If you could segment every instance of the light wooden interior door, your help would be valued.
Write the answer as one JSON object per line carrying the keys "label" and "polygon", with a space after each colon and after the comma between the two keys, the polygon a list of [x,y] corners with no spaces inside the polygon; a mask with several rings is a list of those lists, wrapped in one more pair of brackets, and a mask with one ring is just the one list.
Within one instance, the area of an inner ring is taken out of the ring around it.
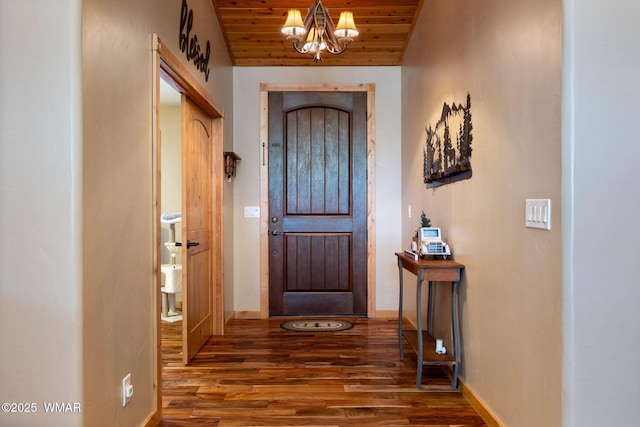
{"label": "light wooden interior door", "polygon": [[183,145],[182,160],[183,210],[183,361],[186,365],[213,333],[212,262],[211,246],[212,210],[212,144],[213,120],[183,94],[182,101],[182,141]]}

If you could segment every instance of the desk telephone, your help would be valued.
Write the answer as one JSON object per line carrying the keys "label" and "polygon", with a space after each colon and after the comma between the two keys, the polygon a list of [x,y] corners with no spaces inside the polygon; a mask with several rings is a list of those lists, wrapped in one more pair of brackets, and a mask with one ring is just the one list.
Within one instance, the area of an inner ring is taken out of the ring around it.
{"label": "desk telephone", "polygon": [[445,257],[451,255],[450,248],[441,238],[441,232],[440,228],[430,227],[423,227],[419,229],[418,237],[419,245],[419,252],[421,256],[432,255],[441,255]]}

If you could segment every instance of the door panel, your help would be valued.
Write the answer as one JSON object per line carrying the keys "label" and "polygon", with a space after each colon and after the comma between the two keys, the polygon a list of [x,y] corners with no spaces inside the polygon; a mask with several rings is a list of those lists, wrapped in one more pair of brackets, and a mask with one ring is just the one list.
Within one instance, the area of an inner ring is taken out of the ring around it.
{"label": "door panel", "polygon": [[187,98],[183,96],[182,104],[183,130],[183,168],[183,332],[183,361],[186,365],[212,334],[213,323],[211,253],[212,193],[212,171],[211,167],[212,149],[212,119],[208,116]]}
{"label": "door panel", "polygon": [[287,267],[286,288],[288,292],[311,290],[338,291],[346,291],[350,289],[350,265],[349,260],[351,256],[351,236],[346,233],[336,235],[326,234],[307,234],[287,233],[284,237],[286,244]]}
{"label": "door panel", "polygon": [[287,127],[287,136],[285,156],[287,170],[286,177],[287,200],[286,215],[334,214],[350,215],[349,204],[350,197],[349,174],[351,155],[350,148],[349,113],[327,108],[309,108],[291,112],[286,115]]}
{"label": "door panel", "polygon": [[367,257],[366,214],[367,210],[366,185],[366,93],[314,93],[270,92],[269,100],[269,211],[272,218],[269,258],[270,315],[335,314],[366,315]]}

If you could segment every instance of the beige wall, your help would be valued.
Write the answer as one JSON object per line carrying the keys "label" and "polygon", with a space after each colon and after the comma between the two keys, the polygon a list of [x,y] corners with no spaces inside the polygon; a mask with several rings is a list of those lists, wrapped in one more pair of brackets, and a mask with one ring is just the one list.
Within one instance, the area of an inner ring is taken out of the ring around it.
{"label": "beige wall", "polygon": [[[225,145],[231,148],[232,134],[232,72],[211,2],[206,0],[188,0],[189,7],[194,9],[193,31],[202,45],[210,39],[212,48],[209,82],[186,58],[178,47],[181,2],[173,0],[106,1],[86,0],[83,4],[83,115],[84,130],[83,193],[83,298],[84,422],[90,426],[139,425],[151,414],[155,406],[155,377],[154,350],[157,340],[152,332],[156,317],[153,283],[152,152],[152,59],[151,48],[152,34],[156,33],[225,112]],[[123,409],[120,395],[121,379],[131,372],[135,393],[130,403]]]}
{"label": "beige wall", "polygon": [[640,222],[637,214],[640,210],[640,170],[637,166],[640,150],[636,120],[640,113],[638,76],[640,68],[640,2],[633,0],[617,0],[606,2],[595,0],[566,0],[565,5],[564,32],[563,93],[564,199],[564,259],[565,275],[563,427],[627,426],[639,424],[640,370],[637,363],[640,352],[640,318],[638,307],[640,288],[635,268],[639,260]]}
{"label": "beige wall", "polygon": [[259,177],[260,161],[260,83],[376,83],[376,134],[375,138],[376,162],[375,174],[376,182],[376,278],[377,310],[397,310],[397,269],[393,254],[400,246],[400,138],[402,131],[400,124],[400,67],[339,67],[298,67],[266,68],[238,67],[234,69],[235,135],[235,148],[242,158],[235,181],[235,298],[234,303],[235,311],[260,311],[259,261],[259,220],[252,218],[243,218],[244,206],[258,206],[260,202],[260,181]]}
{"label": "beige wall", "polygon": [[[461,375],[464,382],[505,425],[522,427],[557,426],[561,424],[562,345],[562,244],[561,125],[561,1],[542,0],[470,2],[459,0],[436,0],[425,3],[405,59],[402,76],[402,172],[403,244],[407,245],[418,224],[420,211],[425,210],[435,226],[440,226],[457,259],[466,265],[461,295],[463,361]],[[423,149],[426,137],[425,126],[438,120],[444,102],[464,103],[467,93],[471,94],[473,132],[472,178],[435,189],[426,189],[422,181]],[[526,198],[550,198],[552,202],[552,231],[524,228],[524,207]],[[448,324],[448,292],[440,291],[437,296],[441,325]],[[437,326],[435,333],[449,340],[448,329]],[[406,293],[407,307],[413,307],[414,292]],[[408,205],[413,209],[413,218],[407,218]]]}
{"label": "beige wall", "polygon": [[[36,402],[38,411],[30,414],[0,413],[0,424],[16,426],[141,425],[156,407],[154,348],[155,304],[153,290],[152,146],[152,34],[156,32],[225,113],[225,149],[231,150],[233,138],[232,68],[209,0],[188,0],[195,13],[194,30],[201,41],[212,40],[211,73],[208,83],[178,49],[180,1],[66,0],[54,1],[0,2],[0,91],[0,191],[3,211],[0,215],[0,232],[3,244],[0,248],[0,342],[0,379],[2,402]],[[231,237],[225,239],[225,298],[233,296],[233,245]],[[42,402],[79,402],[82,412],[72,414],[46,414]],[[233,235],[233,190],[225,184],[225,236]],[[121,378],[131,372],[135,393],[127,408],[121,407]]]}
{"label": "beige wall", "polygon": [[36,413],[0,413],[0,426],[27,426],[82,425],[82,414],[46,414],[42,402],[83,402],[82,348],[81,215],[81,163],[80,58],[81,0],[0,1],[0,308],[0,402],[36,403]]}

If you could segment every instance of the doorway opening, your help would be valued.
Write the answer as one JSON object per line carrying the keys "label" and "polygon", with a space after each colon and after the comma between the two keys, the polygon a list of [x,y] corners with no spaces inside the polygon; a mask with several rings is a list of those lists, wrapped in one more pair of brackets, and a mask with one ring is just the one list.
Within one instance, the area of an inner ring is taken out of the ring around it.
{"label": "doorway opening", "polygon": [[[175,362],[187,364],[211,335],[223,335],[224,319],[223,294],[223,243],[221,238],[223,227],[223,115],[210,99],[206,92],[158,37],[153,37],[153,183],[152,192],[154,223],[154,300],[156,351],[153,362],[156,370],[156,411],[147,425],[155,425],[161,418],[162,386],[162,325],[170,325],[174,339]],[[169,96],[176,99],[172,102],[168,101]]]}
{"label": "doorway opening", "polygon": [[181,94],[173,86],[175,82],[166,82],[165,77],[161,77],[160,84],[160,130],[161,134],[160,155],[161,194],[160,199],[161,223],[160,255],[161,261],[161,318],[163,322],[174,323],[181,322],[182,318],[182,192],[182,154],[181,128],[182,124],[181,107]]}
{"label": "doorway opening", "polygon": [[165,75],[160,77],[160,133],[161,137],[160,148],[160,207],[161,217],[160,240],[158,249],[160,254],[161,306],[161,351],[163,364],[182,362],[182,244],[182,120],[181,107],[182,97],[180,92],[174,88],[175,82],[168,82]]}

